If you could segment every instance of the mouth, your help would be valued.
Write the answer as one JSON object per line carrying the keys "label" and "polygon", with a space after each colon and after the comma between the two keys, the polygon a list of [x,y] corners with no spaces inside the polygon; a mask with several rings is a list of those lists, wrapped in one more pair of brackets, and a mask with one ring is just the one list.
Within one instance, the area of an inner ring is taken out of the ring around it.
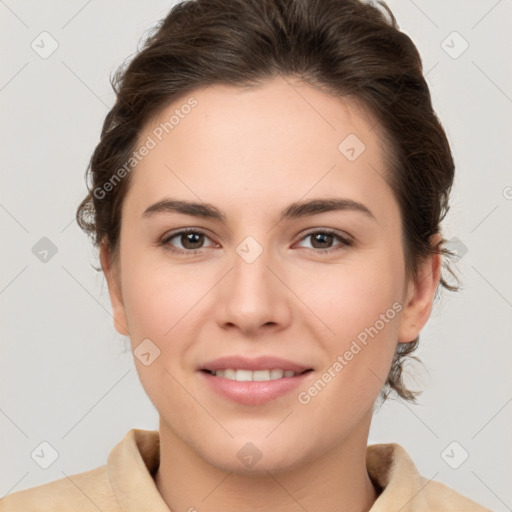
{"label": "mouth", "polygon": [[291,392],[300,386],[306,384],[315,369],[293,361],[269,355],[260,355],[255,358],[250,358],[243,355],[230,355],[205,363],[198,368],[198,372],[206,388],[222,399],[245,405],[261,405],[278,398],[291,399]]}
{"label": "mouth", "polygon": [[253,370],[245,369],[226,368],[216,370],[202,369],[201,371],[215,377],[219,377],[233,381],[244,382],[259,382],[279,380],[283,379],[296,377],[307,373],[314,370],[311,368],[301,371],[297,371],[286,369],[277,368]]}
{"label": "mouth", "polygon": [[314,372],[313,368],[291,360],[271,355],[260,354],[255,357],[244,354],[230,354],[202,364],[196,369],[207,389],[214,392],[217,397],[241,404],[248,405],[260,405],[279,398],[290,399],[291,391],[306,383]]}

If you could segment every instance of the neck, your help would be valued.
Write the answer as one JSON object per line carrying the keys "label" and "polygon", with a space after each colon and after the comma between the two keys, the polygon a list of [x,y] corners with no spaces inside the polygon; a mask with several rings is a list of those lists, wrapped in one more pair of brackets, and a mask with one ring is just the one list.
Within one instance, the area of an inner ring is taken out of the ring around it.
{"label": "neck", "polygon": [[160,464],[155,477],[155,483],[162,497],[172,512],[214,512],[218,511],[233,512],[249,508],[255,512],[295,512],[301,508],[310,512],[368,512],[377,498],[377,493],[367,473],[365,461],[366,447],[371,416],[363,427],[355,430],[337,446],[313,459],[300,461],[290,470],[254,475],[225,471],[208,463],[186,444],[160,419]]}

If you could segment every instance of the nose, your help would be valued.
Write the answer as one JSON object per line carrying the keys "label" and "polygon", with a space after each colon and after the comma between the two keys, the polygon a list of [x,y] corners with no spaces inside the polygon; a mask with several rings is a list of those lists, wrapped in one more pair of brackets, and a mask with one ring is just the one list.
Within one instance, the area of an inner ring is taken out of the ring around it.
{"label": "nose", "polygon": [[290,302],[292,294],[286,285],[286,277],[282,275],[282,266],[278,266],[277,259],[273,258],[270,250],[265,250],[254,259],[245,257],[243,252],[235,253],[233,260],[233,267],[221,282],[217,296],[216,317],[221,328],[238,329],[241,335],[248,337],[253,337],[264,332],[276,331],[284,328],[289,324],[291,317]]}

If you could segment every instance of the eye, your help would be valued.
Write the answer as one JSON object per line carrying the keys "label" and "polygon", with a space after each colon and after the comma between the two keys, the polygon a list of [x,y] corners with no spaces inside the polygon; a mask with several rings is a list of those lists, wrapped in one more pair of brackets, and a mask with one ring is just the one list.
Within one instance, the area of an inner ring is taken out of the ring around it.
{"label": "eye", "polygon": [[[301,240],[311,239],[311,249],[319,249],[314,252],[332,252],[343,249],[345,247],[352,246],[354,242],[348,238],[343,236],[332,230],[328,229],[323,229],[321,230],[313,231],[305,235]],[[336,245],[331,245],[337,240],[339,243]]]}
{"label": "eye", "polygon": [[[176,232],[166,236],[161,240],[161,245],[163,245],[172,252],[181,253],[188,255],[195,254],[205,247],[204,244],[206,240],[212,240],[203,232],[196,229],[188,229]],[[178,243],[181,247],[176,248],[174,244]],[[212,242],[209,246],[215,246],[216,244]],[[176,240],[174,243],[171,241]]]}
{"label": "eye", "polygon": [[[164,237],[160,243],[168,250],[175,253],[180,253],[188,256],[196,254],[206,247],[214,247],[218,245],[209,238],[203,231],[192,228],[172,233]],[[346,237],[342,236],[334,230],[324,229],[311,232],[302,237],[301,241],[311,238],[311,246],[306,248],[314,250],[317,253],[330,253],[353,245],[354,241]],[[211,242],[207,245],[204,245],[206,241]],[[337,241],[339,242],[332,246]],[[177,243],[180,246],[176,247]]]}

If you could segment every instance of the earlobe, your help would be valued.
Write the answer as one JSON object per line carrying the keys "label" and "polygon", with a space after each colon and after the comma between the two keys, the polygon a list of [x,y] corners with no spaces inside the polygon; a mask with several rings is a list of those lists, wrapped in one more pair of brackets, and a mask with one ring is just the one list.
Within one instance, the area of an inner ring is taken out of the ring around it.
{"label": "earlobe", "polygon": [[[441,255],[437,253],[433,253],[420,263],[418,270],[418,274],[414,281],[409,282],[407,292],[404,297],[404,306],[400,321],[398,336],[398,342],[403,343],[412,342],[418,337],[421,330],[427,322],[430,316],[435,295],[436,290],[439,283],[441,272]],[[440,234],[435,234],[431,240],[431,245],[436,246],[442,238]]]}
{"label": "earlobe", "polygon": [[121,289],[119,272],[117,267],[112,264],[111,256],[109,248],[107,244],[103,243],[100,246],[100,250],[99,254],[101,266],[107,282],[113,313],[114,326],[117,332],[122,335],[130,335],[127,326],[126,316]]}

